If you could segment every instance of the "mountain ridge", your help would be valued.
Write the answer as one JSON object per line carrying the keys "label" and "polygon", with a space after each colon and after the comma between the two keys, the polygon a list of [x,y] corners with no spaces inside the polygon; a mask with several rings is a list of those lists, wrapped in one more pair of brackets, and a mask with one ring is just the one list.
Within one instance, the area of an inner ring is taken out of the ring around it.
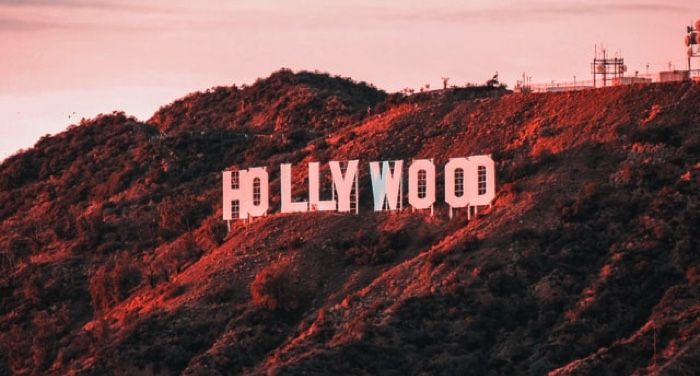
{"label": "mountain ridge", "polygon": [[[161,109],[145,123],[120,113],[105,115],[38,142],[34,148],[11,157],[0,165],[1,223],[0,334],[0,373],[99,374],[107,372],[137,374],[290,374],[355,373],[529,374],[672,373],[691,374],[698,366],[698,256],[700,164],[700,86],[695,83],[656,84],[548,94],[515,94],[498,87],[459,88],[411,95],[389,94],[345,79],[283,70],[247,88],[222,88],[191,95]],[[294,163],[294,196],[306,195],[304,167],[308,161],[405,159],[434,157],[438,166],[449,157],[491,153],[497,164],[497,199],[470,222],[461,211],[450,221],[440,205],[433,216],[423,212],[372,213],[367,169],[360,170],[360,214],[312,213],[301,216],[272,214],[246,225],[235,222],[229,234],[221,218],[220,171],[231,166],[266,166],[270,172],[272,209],[279,206],[279,163]]]}

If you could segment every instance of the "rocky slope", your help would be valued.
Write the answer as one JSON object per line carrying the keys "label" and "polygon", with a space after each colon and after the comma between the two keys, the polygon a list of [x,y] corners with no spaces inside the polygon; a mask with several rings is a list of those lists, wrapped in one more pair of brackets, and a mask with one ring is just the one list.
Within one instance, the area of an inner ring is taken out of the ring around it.
{"label": "rocky slope", "polygon": [[[222,87],[191,95],[162,108],[147,123],[116,113],[88,120],[3,161],[0,172],[0,374],[399,374],[529,374],[533,375],[694,374],[700,369],[700,299],[698,242],[700,230],[700,84],[682,83],[610,88],[571,93],[513,94],[499,88],[464,88],[410,95],[387,94],[368,85],[328,75],[283,70],[248,87]],[[498,164],[497,196],[494,205],[469,222],[464,212],[449,220],[444,206],[438,206],[434,217],[422,212],[372,213],[367,161],[432,157],[440,167],[449,157],[491,153]],[[303,195],[306,161],[361,159],[361,214],[315,213],[300,215],[278,215],[279,162],[295,163],[295,195]],[[228,234],[221,217],[221,170],[231,166],[267,166],[271,172],[272,214],[246,225],[237,223]]]}

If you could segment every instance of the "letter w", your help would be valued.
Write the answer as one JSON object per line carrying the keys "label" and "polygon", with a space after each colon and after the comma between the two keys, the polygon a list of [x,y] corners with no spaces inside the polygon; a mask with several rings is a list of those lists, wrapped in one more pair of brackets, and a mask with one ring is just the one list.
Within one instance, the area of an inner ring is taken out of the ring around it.
{"label": "letter w", "polygon": [[400,199],[402,180],[402,160],[394,160],[394,165],[393,174],[388,161],[383,161],[380,173],[379,162],[370,162],[370,172],[374,198],[374,211],[382,211],[386,203],[389,210],[396,210],[400,205]]}

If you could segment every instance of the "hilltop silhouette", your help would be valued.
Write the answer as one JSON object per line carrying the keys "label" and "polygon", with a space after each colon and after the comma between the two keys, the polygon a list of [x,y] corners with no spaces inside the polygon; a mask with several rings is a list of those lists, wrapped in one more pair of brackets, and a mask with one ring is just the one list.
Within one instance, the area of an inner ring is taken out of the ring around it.
{"label": "hilltop silhouette", "polygon": [[[219,87],[189,95],[161,108],[148,122],[117,112],[86,120],[3,161],[0,174],[0,374],[362,374],[589,375],[612,374],[692,374],[700,368],[700,206],[700,85],[692,82],[627,86],[565,93],[517,94],[498,86],[454,88],[407,95],[386,93],[367,84],[325,74],[281,70],[249,86]],[[459,211],[451,221],[441,205],[432,218],[428,212],[373,213],[366,161],[433,157],[439,167],[449,158],[490,153],[497,164],[497,199],[470,221]],[[283,215],[276,211],[249,224],[233,223],[230,233],[221,218],[221,170],[232,167],[268,166],[272,208],[279,207],[279,163],[294,163],[294,197],[306,195],[306,162],[361,159],[360,214],[322,213]]]}

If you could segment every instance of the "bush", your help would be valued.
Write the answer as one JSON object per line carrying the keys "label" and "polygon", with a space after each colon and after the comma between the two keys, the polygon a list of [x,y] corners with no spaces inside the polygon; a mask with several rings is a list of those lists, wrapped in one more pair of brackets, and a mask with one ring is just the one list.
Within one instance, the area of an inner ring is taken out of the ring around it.
{"label": "bush", "polygon": [[23,287],[23,294],[25,299],[31,303],[36,306],[40,305],[44,297],[45,288],[44,283],[42,279],[40,274],[36,273],[35,275],[34,273],[29,275],[29,277],[24,280]]}
{"label": "bush", "polygon": [[295,273],[292,265],[288,262],[279,262],[261,270],[256,275],[250,287],[251,296],[254,304],[259,307],[273,311],[277,310],[292,311],[299,309],[308,298],[309,292],[305,287],[305,284],[299,275]]}
{"label": "bush", "polygon": [[501,297],[507,296],[519,292],[524,289],[525,283],[521,279],[510,273],[500,271],[488,275],[487,286],[494,295]]}
{"label": "bush", "polygon": [[346,251],[346,256],[354,261],[358,265],[378,265],[389,261],[396,256],[396,250],[389,248],[383,248],[377,245],[369,246],[360,245],[351,248]]}
{"label": "bush", "polygon": [[187,283],[184,284],[180,283],[174,283],[176,284],[171,284],[167,289],[164,295],[166,299],[172,299],[180,296],[187,292],[191,285]]}
{"label": "bush", "polygon": [[394,232],[383,232],[380,234],[360,232],[356,237],[355,245],[346,247],[346,256],[358,265],[375,265],[391,261],[399,252],[407,247],[411,242],[411,237],[404,231],[398,231]]}
{"label": "bush", "polygon": [[218,218],[214,218],[214,219],[207,222],[205,226],[206,233],[210,241],[217,245],[217,246],[222,244],[228,234],[228,229],[226,225],[223,221]]}
{"label": "bush", "polygon": [[655,144],[664,144],[676,147],[681,146],[682,139],[679,133],[674,126],[646,126],[642,127],[633,128],[630,135],[633,142],[639,142]]}
{"label": "bush", "polygon": [[142,277],[142,273],[135,265],[128,253],[124,252],[109,260],[106,264],[99,267],[94,271],[90,279],[89,291],[91,296],[93,311],[98,312],[104,310],[122,301],[128,297],[132,289],[136,287],[141,283]]}
{"label": "bush", "polygon": [[182,234],[191,230],[199,226],[200,221],[205,217],[211,214],[211,206],[208,202],[201,201],[192,194],[181,197],[167,197],[158,205],[159,221],[158,229],[161,240],[171,240]]}
{"label": "bush", "polygon": [[202,255],[202,250],[197,243],[193,234],[189,233],[182,238],[173,243],[171,250],[165,255],[163,261],[165,265],[167,265],[172,272],[179,273],[188,265],[198,259]]}
{"label": "bush", "polygon": [[70,320],[68,310],[66,306],[62,306],[57,312],[50,313],[46,311],[38,311],[33,314],[32,323],[34,328],[34,332],[32,338],[32,345],[31,350],[33,363],[35,370],[42,370],[47,368],[50,364],[55,355],[57,349],[56,342],[59,335],[64,332]]}

